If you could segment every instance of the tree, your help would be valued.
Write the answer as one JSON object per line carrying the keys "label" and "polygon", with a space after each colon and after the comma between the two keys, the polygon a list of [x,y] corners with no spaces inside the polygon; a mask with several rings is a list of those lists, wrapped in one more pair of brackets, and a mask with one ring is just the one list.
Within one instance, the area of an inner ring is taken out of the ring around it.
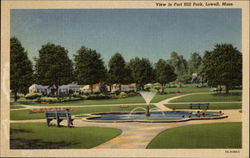
{"label": "tree", "polygon": [[68,51],[63,47],[59,45],[56,45],[52,43],[48,43],[44,45],[42,45],[42,47],[39,51],[39,56],[36,60],[36,81],[37,83],[51,86],[55,85],[56,93],[57,95],[59,85],[66,84],[67,84],[73,81],[73,64],[71,60],[69,59],[68,55]]}
{"label": "tree", "polygon": [[131,59],[129,63],[129,67],[131,71],[132,78],[135,83],[139,85],[139,88],[143,90],[144,89],[144,85],[151,82],[154,78],[153,68],[152,65],[148,59],[144,58],[141,59],[137,57],[132,59]]}
{"label": "tree", "polygon": [[[199,75],[200,77],[200,68],[202,64],[202,60],[201,56],[197,53],[193,53],[192,52],[191,57],[188,62],[188,72],[191,77],[192,75],[192,83],[196,81],[194,80],[198,80],[198,76],[200,79]],[[195,75],[195,72],[197,76],[193,76],[194,73]]]}
{"label": "tree", "polygon": [[238,86],[242,84],[242,54],[231,44],[217,44],[212,52],[206,51],[203,59],[204,63],[203,69],[204,75],[207,81],[208,81],[208,85],[212,86],[225,85],[225,91],[227,94],[232,87],[233,86]]}
{"label": "tree", "polygon": [[32,84],[33,80],[33,75],[32,64],[30,60],[28,59],[27,52],[22,46],[21,42],[15,37],[12,37],[10,40],[10,87],[14,94],[14,99],[16,102],[18,98],[17,93],[22,93],[26,94],[28,91],[28,87]]}
{"label": "tree", "polygon": [[79,85],[80,84],[88,84],[90,85],[91,93],[93,93],[93,84],[105,81],[107,71],[104,65],[104,63],[101,57],[101,55],[94,50],[82,46],[77,52],[77,53],[75,56],[75,69],[76,79]]}
{"label": "tree", "polygon": [[120,91],[121,89],[121,84],[127,83],[126,82],[126,78],[128,74],[128,69],[126,68],[126,64],[124,59],[120,53],[115,53],[117,54],[113,55],[109,61],[108,66],[109,67],[108,74],[108,81],[110,85],[113,84],[120,84]]}
{"label": "tree", "polygon": [[182,82],[186,82],[187,81],[191,78],[189,74],[188,76],[188,64],[187,62],[182,55],[178,55],[178,53],[174,52],[172,52],[171,55],[170,59],[166,62],[169,62],[167,63],[174,67],[175,71],[175,72],[177,75],[177,80]]}
{"label": "tree", "polygon": [[169,65],[170,64],[166,64],[168,63],[162,59],[159,59],[157,63],[155,64],[156,72],[156,81],[160,83],[162,88],[162,93],[164,93],[164,88],[167,83],[171,82],[176,80],[177,76],[174,71],[174,67]]}

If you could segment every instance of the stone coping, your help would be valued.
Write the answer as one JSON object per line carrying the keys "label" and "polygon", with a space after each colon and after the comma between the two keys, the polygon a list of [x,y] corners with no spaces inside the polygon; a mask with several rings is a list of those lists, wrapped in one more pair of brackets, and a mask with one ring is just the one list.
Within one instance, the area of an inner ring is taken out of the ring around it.
{"label": "stone coping", "polygon": [[[207,117],[187,118],[183,118],[176,120],[94,120],[94,118],[100,118],[102,114],[130,114],[127,112],[107,112],[103,113],[100,113],[86,114],[90,116],[82,119],[82,120],[88,122],[105,123],[116,123],[133,122],[150,123],[171,123],[184,122],[194,120],[206,120],[221,119],[228,118],[228,116],[223,114],[213,117]],[[134,112],[134,114],[140,114],[145,112]],[[163,112],[161,111],[153,111],[156,112]],[[184,111],[179,111],[182,112],[186,112]],[[162,111],[165,112],[167,111]]]}

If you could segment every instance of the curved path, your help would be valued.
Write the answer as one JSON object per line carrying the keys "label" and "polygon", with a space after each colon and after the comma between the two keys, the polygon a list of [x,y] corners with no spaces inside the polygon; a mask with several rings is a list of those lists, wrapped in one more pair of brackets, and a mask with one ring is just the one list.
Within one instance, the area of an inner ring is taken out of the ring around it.
{"label": "curved path", "polygon": [[166,111],[173,110],[163,105],[167,104],[172,100],[186,96],[200,94],[209,94],[209,92],[202,92],[200,93],[190,93],[182,95],[177,96],[170,98],[164,100],[154,104],[156,106],[160,109]]}

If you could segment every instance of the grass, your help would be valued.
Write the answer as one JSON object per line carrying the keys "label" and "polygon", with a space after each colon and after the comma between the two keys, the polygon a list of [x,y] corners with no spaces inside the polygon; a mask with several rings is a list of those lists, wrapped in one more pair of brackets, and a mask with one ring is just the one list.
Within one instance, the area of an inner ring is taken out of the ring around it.
{"label": "grass", "polygon": [[[107,112],[122,111],[120,112],[130,111],[135,108],[138,107],[145,107],[145,105],[136,105],[134,106],[128,106],[128,108],[121,108],[118,106],[108,106],[90,107],[75,107],[71,108],[74,110],[70,113],[73,115],[85,114],[90,113],[103,112]],[[10,120],[25,120],[40,119],[44,119],[45,117],[44,113],[36,113],[30,114],[29,115],[28,110],[16,110],[14,111],[10,111]],[[156,106],[150,105],[150,108],[152,108]]]}
{"label": "grass", "polygon": [[[22,98],[17,102],[13,102],[13,100],[12,99],[11,104],[23,104],[39,106],[68,106],[91,105],[100,105],[117,104],[127,104],[146,103],[144,99],[140,96],[135,96],[137,97],[132,97],[116,99],[109,99],[91,100],[86,100],[74,101],[58,103],[45,104],[39,103],[34,103],[36,102],[29,100],[24,99],[26,98]],[[166,94],[162,95],[160,94],[156,94],[154,98],[152,99],[151,103],[156,103],[161,101],[162,100],[170,98],[176,96],[176,94]]]}
{"label": "grass", "polygon": [[168,129],[162,132],[158,135],[148,144],[147,148],[241,148],[242,146],[241,137],[242,139],[242,125],[239,121],[235,123],[216,123],[212,124],[192,125],[179,127]]}
{"label": "grass", "polygon": [[12,105],[11,104],[10,109],[16,109],[25,108],[23,106],[19,105]]}
{"label": "grass", "polygon": [[170,93],[174,93],[178,91],[181,92],[186,93],[190,93],[205,92],[210,92],[210,88],[203,88],[189,87],[184,87],[182,88],[167,88],[166,87],[165,92]]}
{"label": "grass", "polygon": [[[242,103],[210,103],[209,105],[209,109],[241,109],[242,107]],[[164,105],[169,108],[184,109],[190,109],[190,108],[189,104],[171,104],[167,105]],[[195,109],[199,109],[197,108],[192,108]]]}
{"label": "grass", "polygon": [[172,100],[171,102],[202,102],[224,102],[241,101],[242,99],[241,92],[234,92],[227,94],[223,93],[219,94],[220,93],[203,94],[197,94],[186,96]]}
{"label": "grass", "polygon": [[29,132],[14,134],[16,135],[11,135],[11,139],[17,139],[34,140],[38,140],[42,142],[63,142],[71,144],[69,145],[63,148],[71,149],[90,148],[91,148],[103,143],[121,134],[123,132],[119,129],[112,128],[94,127],[77,127],[72,128],[62,127],[59,128],[54,126],[48,127],[43,123],[13,123],[10,125],[11,129],[22,130],[29,131]]}

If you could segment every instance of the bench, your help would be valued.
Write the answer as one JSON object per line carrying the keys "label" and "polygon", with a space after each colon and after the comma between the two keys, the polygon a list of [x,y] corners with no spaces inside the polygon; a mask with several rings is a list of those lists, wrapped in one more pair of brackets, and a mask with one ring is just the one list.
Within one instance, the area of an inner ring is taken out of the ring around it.
{"label": "bench", "polygon": [[198,107],[200,109],[202,107],[206,107],[208,110],[209,106],[209,103],[198,103],[194,104],[190,104],[190,109],[192,109],[194,107]]}
{"label": "bench", "polygon": [[45,111],[45,115],[47,123],[48,128],[50,126],[50,122],[54,119],[55,119],[57,123],[57,127],[60,127],[60,122],[64,120],[67,120],[67,126],[70,127],[70,125],[73,125],[73,120],[75,120],[71,118],[71,114],[67,111]]}

